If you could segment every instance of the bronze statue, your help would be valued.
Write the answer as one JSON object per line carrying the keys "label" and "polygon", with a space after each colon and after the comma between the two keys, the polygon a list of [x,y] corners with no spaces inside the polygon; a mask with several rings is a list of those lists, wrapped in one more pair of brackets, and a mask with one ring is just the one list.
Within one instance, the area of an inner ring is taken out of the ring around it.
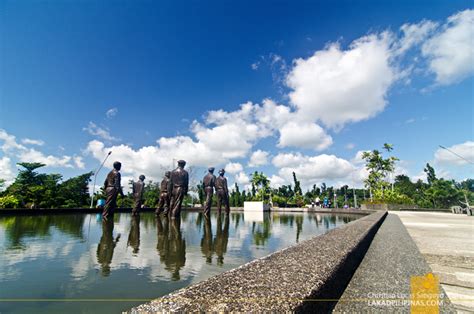
{"label": "bronze statue", "polygon": [[170,197],[171,191],[168,191],[168,186],[170,178],[170,171],[166,171],[165,176],[161,182],[160,187],[160,196],[158,205],[156,209],[155,214],[158,215],[163,212],[165,216],[167,215],[170,207]]}
{"label": "bronze statue", "polygon": [[220,214],[222,205],[224,205],[226,214],[228,214],[230,210],[229,203],[229,196],[227,183],[227,179],[224,176],[225,172],[224,168],[219,171],[219,175],[216,180],[215,186],[217,194],[217,201],[218,211]]}
{"label": "bronze statue", "polygon": [[172,219],[180,216],[182,202],[184,197],[188,193],[189,177],[188,172],[184,169],[186,162],[183,160],[179,160],[177,168],[171,172],[167,191],[171,191],[171,195],[170,208]]}
{"label": "bronze statue", "polygon": [[140,174],[138,182],[133,182],[132,189],[133,196],[134,200],[134,206],[132,210],[132,215],[134,216],[138,215],[140,210],[142,206],[142,202],[145,185],[144,180],[145,180],[145,176]]}
{"label": "bronze statue", "polygon": [[131,217],[131,224],[127,245],[128,246],[132,247],[132,253],[136,255],[139,251],[140,243],[140,218],[138,215],[136,216]]}
{"label": "bronze statue", "polygon": [[114,224],[113,220],[102,220],[102,236],[98,245],[97,250],[97,258],[98,262],[101,266],[101,271],[103,276],[108,276],[110,273],[110,264],[111,264],[115,247],[120,238],[120,234],[117,235],[116,239],[113,238],[113,232]]}
{"label": "bronze statue", "polygon": [[117,206],[116,200],[119,193],[122,197],[124,196],[121,185],[121,173],[120,175],[121,163],[117,161],[113,165],[114,169],[109,172],[104,183],[104,189],[106,193],[106,202],[103,211],[103,219],[107,219],[109,215],[113,215],[115,210]]}
{"label": "bronze statue", "polygon": [[203,185],[206,198],[204,210],[204,215],[208,216],[210,213],[212,203],[212,199],[214,191],[216,180],[216,178],[213,173],[215,168],[211,167],[208,169],[208,173],[203,179]]}

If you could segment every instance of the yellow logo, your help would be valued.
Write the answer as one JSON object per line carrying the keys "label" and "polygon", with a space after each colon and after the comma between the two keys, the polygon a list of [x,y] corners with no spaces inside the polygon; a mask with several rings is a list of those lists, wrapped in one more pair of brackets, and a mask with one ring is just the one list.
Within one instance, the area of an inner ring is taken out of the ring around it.
{"label": "yellow logo", "polygon": [[429,273],[424,276],[412,276],[410,281],[411,289],[411,313],[438,314],[439,312],[439,281],[438,277],[431,273]]}

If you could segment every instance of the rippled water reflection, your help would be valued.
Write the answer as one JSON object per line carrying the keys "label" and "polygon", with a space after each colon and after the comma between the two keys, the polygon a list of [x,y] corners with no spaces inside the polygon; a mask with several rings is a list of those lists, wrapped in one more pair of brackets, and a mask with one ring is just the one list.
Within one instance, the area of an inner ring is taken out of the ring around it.
{"label": "rippled water reflection", "polygon": [[[63,215],[0,217],[0,299],[13,298],[51,299],[51,302],[0,302],[0,313],[51,312],[105,312],[116,313],[144,302],[138,299],[151,299],[200,281],[316,235],[358,218],[358,216],[299,213],[278,213],[264,214],[232,213],[228,216],[213,214],[209,220],[198,212],[184,212],[181,220],[171,220],[164,218],[157,218],[151,213],[143,213],[139,219],[126,214],[116,214],[112,222],[103,223],[97,215]],[[64,302],[54,300],[65,299],[103,299],[102,301]]]}

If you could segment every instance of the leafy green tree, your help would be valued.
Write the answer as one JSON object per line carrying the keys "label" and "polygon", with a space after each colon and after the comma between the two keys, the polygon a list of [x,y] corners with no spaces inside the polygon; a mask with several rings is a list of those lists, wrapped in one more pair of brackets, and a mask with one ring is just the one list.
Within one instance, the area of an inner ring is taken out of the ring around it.
{"label": "leafy green tree", "polygon": [[204,205],[205,201],[205,194],[203,182],[204,181],[200,181],[198,185],[196,186],[199,200],[199,203],[202,205]]}
{"label": "leafy green tree", "polygon": [[39,204],[38,199],[42,191],[41,186],[44,176],[35,171],[37,169],[46,166],[42,163],[24,163],[18,163],[18,165],[24,169],[19,169],[18,174],[13,184],[8,187],[5,194],[9,195],[13,195],[20,201],[20,205],[24,206],[28,203],[32,203]]}
{"label": "leafy green tree", "polygon": [[146,207],[152,208],[156,207],[157,204],[159,199],[160,189],[159,184],[154,182],[150,179],[149,181],[145,186],[143,197],[144,200],[143,203]]}
{"label": "leafy green tree", "polygon": [[257,200],[266,202],[269,200],[270,194],[270,186],[269,188],[270,181],[262,172],[258,173],[259,172],[255,171],[251,178],[252,187],[255,187],[255,193],[254,200]]}
{"label": "leafy green tree", "polygon": [[293,175],[294,185],[295,187],[294,188],[295,194],[299,194],[300,196],[303,195],[300,183],[301,182],[297,180],[295,172],[293,172],[292,175]]}
{"label": "leafy green tree", "polygon": [[459,205],[459,202],[462,198],[462,192],[455,188],[454,182],[442,179],[436,179],[432,184],[425,192],[426,197],[430,200],[433,208],[448,208],[454,205]]}
{"label": "leafy green tree", "polygon": [[406,195],[411,198],[415,198],[414,197],[416,193],[416,187],[415,183],[411,182],[410,178],[406,175],[402,175],[395,176],[395,180],[394,185],[396,191],[402,194]]}
{"label": "leafy green tree", "polygon": [[19,206],[20,202],[15,196],[11,195],[5,195],[7,196],[0,197],[0,208],[16,208]]}
{"label": "leafy green tree", "polygon": [[425,169],[424,167],[424,171],[427,175],[427,180],[429,185],[432,186],[433,184],[437,179],[434,168],[428,163],[427,162]]}
{"label": "leafy green tree", "polygon": [[[387,181],[387,175],[393,172],[395,168],[395,162],[398,161],[398,158],[391,156],[387,158],[384,158],[381,152],[377,150],[374,150],[370,152],[364,152],[362,157],[366,162],[366,167],[369,172],[369,176],[365,181],[366,186],[370,189],[371,199],[373,198],[373,192],[376,190],[381,190],[382,196],[389,184]],[[393,145],[385,143],[383,147],[388,153],[393,149]]]}

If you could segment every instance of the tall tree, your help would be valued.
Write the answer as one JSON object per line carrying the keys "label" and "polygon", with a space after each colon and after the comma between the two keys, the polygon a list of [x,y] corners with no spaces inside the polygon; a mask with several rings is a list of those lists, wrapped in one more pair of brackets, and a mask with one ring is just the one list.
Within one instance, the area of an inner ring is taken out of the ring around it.
{"label": "tall tree", "polygon": [[294,187],[295,185],[294,190],[296,194],[301,195],[303,194],[302,191],[300,183],[301,182],[297,180],[295,172],[291,173],[293,174],[294,185]]}
{"label": "tall tree", "polygon": [[425,169],[424,167],[424,172],[425,172],[427,176],[427,180],[429,185],[432,186],[433,184],[437,179],[435,171],[433,167],[428,163],[427,162]]}

